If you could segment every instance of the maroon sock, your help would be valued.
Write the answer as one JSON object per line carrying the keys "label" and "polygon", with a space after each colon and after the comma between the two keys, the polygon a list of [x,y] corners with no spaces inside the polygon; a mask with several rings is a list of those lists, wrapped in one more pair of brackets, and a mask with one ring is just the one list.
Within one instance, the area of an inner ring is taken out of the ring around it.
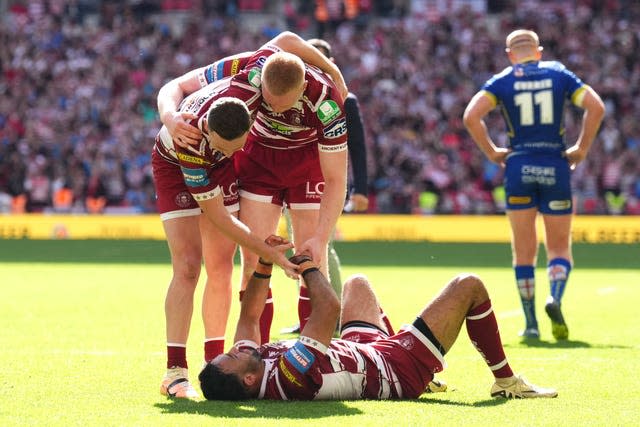
{"label": "maroon sock", "polygon": [[209,363],[212,360],[218,355],[224,353],[224,337],[219,338],[207,339],[204,342],[204,354],[205,362]]}
{"label": "maroon sock", "polygon": [[466,326],[468,334],[472,342],[478,351],[484,358],[487,364],[496,378],[503,378],[512,376],[513,374],[505,355],[501,340],[495,315],[492,308],[490,299],[466,313]]}
{"label": "maroon sock", "polygon": [[300,332],[303,329],[311,313],[311,305],[309,297],[308,290],[306,286],[300,286],[299,296],[298,303],[298,313],[300,328]]}
{"label": "maroon sock", "polygon": [[188,368],[186,357],[186,345],[167,344],[167,368],[180,367],[184,368]]}
{"label": "maroon sock", "polygon": [[272,323],[274,312],[272,293],[271,288],[269,288],[264,308],[259,321],[261,340],[260,344],[264,344],[269,342],[270,336],[270,331]]}

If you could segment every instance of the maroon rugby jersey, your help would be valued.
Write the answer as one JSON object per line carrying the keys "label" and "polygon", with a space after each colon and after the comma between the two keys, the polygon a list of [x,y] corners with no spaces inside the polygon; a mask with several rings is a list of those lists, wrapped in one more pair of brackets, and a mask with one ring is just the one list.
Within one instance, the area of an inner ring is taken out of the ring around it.
{"label": "maroon rugby jersey", "polygon": [[[307,86],[300,100],[290,109],[281,113],[274,113],[267,104],[263,102],[257,112],[257,116],[249,136],[249,142],[276,149],[293,149],[317,142],[320,151],[341,151],[347,149],[347,135],[346,118],[343,105],[338,92],[330,77],[315,67],[306,64],[305,78]],[[222,59],[206,67],[199,77],[202,86],[228,76],[232,76],[233,83],[243,87],[247,85],[259,88],[261,84],[260,74],[266,58],[281,49],[268,45],[253,53],[244,53]]]}
{"label": "maroon rugby jersey", "polygon": [[299,340],[291,340],[265,344],[257,349],[265,364],[265,371],[258,397],[259,399],[282,400],[313,400],[386,399],[395,399],[403,397],[399,381],[394,371],[379,351],[369,345],[346,340],[332,340],[329,348],[318,342],[302,335]]}
{"label": "maroon rugby jersey", "polygon": [[249,85],[233,84],[230,79],[222,79],[195,92],[183,100],[179,108],[179,112],[189,112],[197,115],[197,119],[190,120],[190,124],[199,128],[204,136],[198,145],[185,149],[174,143],[166,127],[162,127],[157,136],[154,149],[165,159],[180,166],[188,189],[196,201],[210,200],[222,192],[215,178],[216,171],[222,168],[233,166],[230,160],[217,151],[211,149],[206,137],[208,133],[206,127],[207,112],[214,101],[222,97],[233,96],[229,93],[242,94],[241,98],[247,105],[253,116],[261,101],[261,91]]}

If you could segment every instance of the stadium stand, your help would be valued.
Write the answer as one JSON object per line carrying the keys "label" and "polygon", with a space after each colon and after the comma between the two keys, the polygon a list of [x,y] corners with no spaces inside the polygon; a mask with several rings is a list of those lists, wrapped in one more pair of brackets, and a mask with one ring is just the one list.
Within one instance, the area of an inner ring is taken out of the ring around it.
{"label": "stadium stand", "polygon": [[[3,212],[154,212],[154,191],[150,171],[150,148],[160,124],[156,115],[155,94],[166,80],[226,55],[255,48],[281,30],[289,29],[307,37],[321,36],[329,40],[350,88],[360,99],[369,147],[371,212],[431,214],[490,214],[502,211],[501,170],[486,162],[462,127],[461,116],[467,101],[491,73],[508,65],[503,50],[504,35],[517,26],[535,29],[541,36],[545,58],[558,58],[601,93],[607,107],[607,116],[589,157],[573,174],[577,212],[593,214],[640,214],[640,56],[640,3],[590,0],[506,2],[469,0],[456,2],[419,0],[407,1],[309,1],[131,0],[120,2],[93,0],[0,0],[0,199]],[[501,118],[495,113],[488,122],[496,140],[505,142]],[[576,112],[566,117],[567,139],[572,142],[578,133]]]}

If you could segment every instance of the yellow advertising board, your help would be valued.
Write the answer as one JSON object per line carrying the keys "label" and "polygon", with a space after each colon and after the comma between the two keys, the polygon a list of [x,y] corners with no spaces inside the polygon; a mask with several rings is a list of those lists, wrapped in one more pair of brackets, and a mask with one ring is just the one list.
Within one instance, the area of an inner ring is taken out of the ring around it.
{"label": "yellow advertising board", "polygon": [[[385,240],[446,242],[508,242],[510,238],[510,231],[507,219],[503,216],[429,216],[407,215],[342,215],[336,228],[335,240],[342,241]],[[28,214],[24,215],[0,215],[0,238],[5,239],[164,239],[162,225],[158,215],[51,215]],[[573,225],[573,240],[577,243],[640,243],[640,216],[576,216]],[[542,221],[538,220],[538,235],[542,238],[543,234]],[[286,229],[282,225],[280,230]]]}

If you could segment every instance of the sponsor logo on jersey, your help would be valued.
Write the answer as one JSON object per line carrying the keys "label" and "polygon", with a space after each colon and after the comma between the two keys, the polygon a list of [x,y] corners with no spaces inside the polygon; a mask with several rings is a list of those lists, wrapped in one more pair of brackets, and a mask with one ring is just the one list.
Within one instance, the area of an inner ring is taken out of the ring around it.
{"label": "sponsor logo on jersey", "polygon": [[555,200],[549,202],[549,208],[552,210],[563,210],[570,209],[572,204],[570,200]]}
{"label": "sponsor logo on jersey", "polygon": [[293,133],[293,129],[281,123],[276,122],[271,120],[265,119],[265,122],[269,125],[272,130],[283,135],[290,135]]}
{"label": "sponsor logo on jersey", "polygon": [[347,119],[343,118],[324,128],[323,133],[324,137],[328,139],[335,139],[340,137],[346,134],[347,130],[346,120]]}
{"label": "sponsor logo on jersey", "polygon": [[210,181],[205,169],[196,168],[198,169],[181,167],[182,172],[184,180],[187,186],[194,187],[199,187],[208,185]]}
{"label": "sponsor logo on jersey", "polygon": [[240,62],[239,59],[233,59],[231,63],[230,74],[232,76],[238,73],[239,69]]}
{"label": "sponsor logo on jersey", "polygon": [[248,77],[248,81],[253,87],[260,88],[261,84],[261,70],[258,68],[254,68],[249,71]]}
{"label": "sponsor logo on jersey", "polygon": [[176,195],[174,200],[177,207],[184,208],[188,207],[191,203],[192,198],[189,192],[184,191],[182,192],[181,192]]}
{"label": "sponsor logo on jersey", "polygon": [[204,159],[200,157],[187,154],[178,152],[177,155],[178,159],[183,161],[186,162],[201,165],[210,165],[211,163]]}
{"label": "sponsor logo on jersey", "polygon": [[339,107],[335,101],[331,100],[327,100],[322,102],[318,108],[317,115],[322,124],[327,124],[334,120],[334,119],[340,115],[341,111]]}
{"label": "sponsor logo on jersey", "polygon": [[532,200],[530,196],[509,196],[508,199],[508,203],[512,205],[522,205],[526,204],[531,203]]}
{"label": "sponsor logo on jersey", "polygon": [[284,356],[287,360],[298,372],[305,374],[316,359],[311,352],[300,342],[296,342],[296,344],[285,353]]}
{"label": "sponsor logo on jersey", "polygon": [[289,370],[285,364],[284,359],[280,359],[279,364],[279,370],[289,382],[297,386],[298,387],[302,387],[302,385],[296,378]]}

